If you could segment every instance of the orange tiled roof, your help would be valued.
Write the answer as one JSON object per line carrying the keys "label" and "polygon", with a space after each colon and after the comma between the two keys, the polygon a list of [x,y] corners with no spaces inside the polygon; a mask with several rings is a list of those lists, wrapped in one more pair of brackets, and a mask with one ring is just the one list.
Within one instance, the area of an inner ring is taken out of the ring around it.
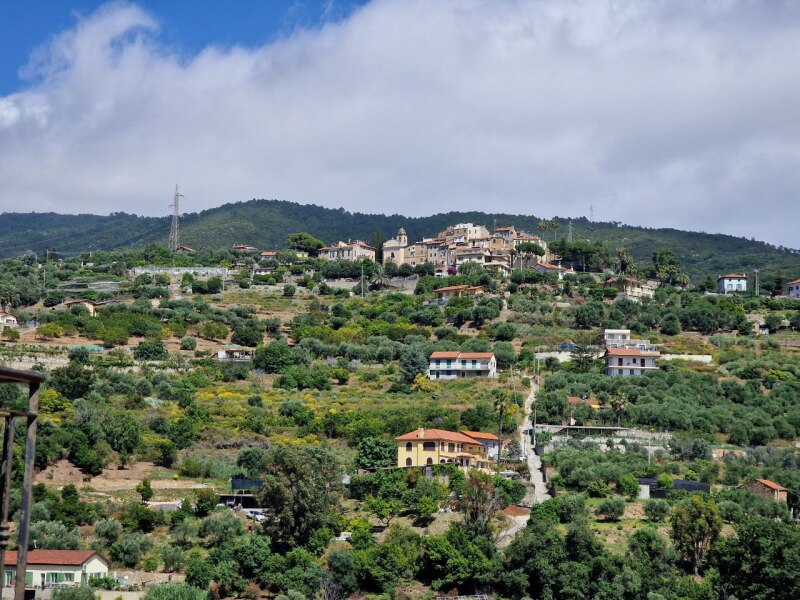
{"label": "orange tiled roof", "polygon": [[473,352],[469,353],[461,353],[459,358],[468,359],[480,359],[485,358],[487,359],[492,357],[495,355],[491,352]]}
{"label": "orange tiled roof", "polygon": [[437,351],[430,354],[430,359],[457,359],[461,353],[459,351]]}
{"label": "orange tiled roof", "polygon": [[745,279],[748,277],[744,274],[728,274],[724,275],[719,275],[718,280],[726,278],[734,278]]}
{"label": "orange tiled roof", "polygon": [[787,285],[800,284],[800,279],[795,279],[797,280],[790,281]]}
{"label": "orange tiled roof", "polygon": [[421,428],[414,431],[396,437],[395,440],[400,441],[414,441],[418,440],[427,441],[443,441],[475,444],[476,440],[462,433],[436,429],[425,429]]}
{"label": "orange tiled roof", "polygon": [[461,432],[472,438],[479,440],[497,441],[499,439],[497,435],[485,432],[471,431],[465,430]]}
{"label": "orange tiled roof", "polygon": [[756,481],[767,487],[768,487],[776,491],[786,491],[786,489],[780,485],[770,480],[764,479],[757,479]]}
{"label": "orange tiled roof", "polygon": [[653,357],[659,357],[660,353],[656,351],[643,351],[638,349],[632,348],[608,348],[606,353],[610,356],[630,356]]}
{"label": "orange tiled roof", "polygon": [[[32,565],[51,565],[80,566],[99,553],[92,550],[57,550],[35,549],[29,551],[27,555],[27,564]],[[17,563],[17,551],[6,551],[5,556],[5,561],[6,565],[11,565]]]}

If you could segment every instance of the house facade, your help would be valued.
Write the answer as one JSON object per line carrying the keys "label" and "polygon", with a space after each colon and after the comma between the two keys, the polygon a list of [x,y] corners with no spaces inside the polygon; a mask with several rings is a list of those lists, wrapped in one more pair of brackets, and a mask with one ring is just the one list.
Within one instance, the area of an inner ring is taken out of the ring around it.
{"label": "house facade", "polygon": [[233,361],[242,362],[252,360],[256,349],[243,347],[237,344],[226,344],[219,349],[217,353],[217,359],[223,361]]}
{"label": "house facade", "polygon": [[397,467],[417,467],[438,464],[454,464],[462,468],[489,469],[491,465],[488,446],[481,441],[462,432],[420,428],[395,438],[397,445]]}
{"label": "house facade", "polygon": [[726,294],[736,292],[747,292],[747,276],[744,274],[726,274],[718,277],[717,284],[717,289],[718,293]]}
{"label": "house facade", "polygon": [[573,269],[552,264],[546,263],[541,264],[536,264],[533,268],[541,273],[555,273],[558,277],[559,281],[563,279],[565,275],[572,275],[576,273]]}
{"label": "house facade", "polygon": [[[55,584],[71,586],[87,585],[90,579],[97,577],[108,577],[108,561],[95,551],[91,550],[49,550],[35,549],[29,551],[27,557],[26,587],[48,587]],[[13,567],[17,561],[17,551],[6,551],[5,556],[6,567],[4,577],[6,586],[12,585],[16,576],[16,571]]]}
{"label": "house facade", "polygon": [[319,258],[329,260],[342,260],[358,262],[364,259],[375,260],[376,254],[375,249],[360,240],[352,242],[346,242],[340,241],[329,247],[320,248],[318,255]]}
{"label": "house facade", "polygon": [[7,312],[0,312],[0,326],[5,327],[18,327],[18,321],[16,317],[12,314]]}
{"label": "house facade", "polygon": [[788,297],[793,298],[800,298],[800,279],[795,280],[791,281],[787,284],[788,292]]}
{"label": "house facade", "polygon": [[756,479],[751,482],[742,485],[742,487],[755,494],[773,501],[787,503],[787,489],[773,481],[764,479]]}
{"label": "house facade", "polygon": [[493,460],[497,460],[499,451],[500,439],[497,435],[490,433],[464,430],[460,432],[482,443],[486,447],[488,456]]}
{"label": "house facade", "polygon": [[653,347],[649,340],[631,338],[631,331],[628,329],[604,329],[598,336],[599,346],[607,348],[636,348],[640,350],[647,350]]}
{"label": "house facade", "polygon": [[478,352],[438,351],[432,353],[429,360],[428,378],[432,380],[450,380],[462,378],[472,378],[476,377],[497,378],[496,358],[492,352]]}
{"label": "house facade", "polygon": [[452,298],[461,297],[468,297],[473,298],[483,294],[484,290],[481,286],[457,285],[459,286],[450,286],[439,288],[434,290],[435,298],[439,303],[448,303]]}
{"label": "house facade", "polygon": [[633,278],[625,277],[621,279],[616,278],[607,280],[604,284],[604,287],[616,288],[618,292],[616,300],[621,300],[625,299],[638,302],[646,298],[652,298],[656,290],[646,282]]}
{"label": "house facade", "polygon": [[655,351],[644,351],[637,348],[607,348],[605,355],[605,373],[610,376],[636,377],[657,370],[656,360],[660,357],[660,353]]}

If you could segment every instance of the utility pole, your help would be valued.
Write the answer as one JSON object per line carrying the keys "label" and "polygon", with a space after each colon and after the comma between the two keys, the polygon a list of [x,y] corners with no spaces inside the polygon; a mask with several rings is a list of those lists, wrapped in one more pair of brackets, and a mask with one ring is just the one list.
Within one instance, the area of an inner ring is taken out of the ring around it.
{"label": "utility pole", "polygon": [[590,213],[589,220],[590,222],[594,222],[594,210],[593,205],[590,205]]}
{"label": "utility pole", "polygon": [[364,289],[364,263],[362,259],[361,266],[361,292],[362,300],[365,296]]}
{"label": "utility pole", "polygon": [[179,198],[183,196],[178,190],[178,185],[176,184],[173,202],[171,206],[173,209],[171,228],[169,242],[170,250],[173,254],[177,252],[180,244],[179,239]]}
{"label": "utility pole", "polygon": [[568,234],[567,239],[568,243],[572,243],[573,241],[573,228],[572,219],[570,219],[568,223]]}
{"label": "utility pole", "polygon": [[754,281],[755,295],[758,296],[760,295],[759,280],[759,271],[758,269],[754,269]]}

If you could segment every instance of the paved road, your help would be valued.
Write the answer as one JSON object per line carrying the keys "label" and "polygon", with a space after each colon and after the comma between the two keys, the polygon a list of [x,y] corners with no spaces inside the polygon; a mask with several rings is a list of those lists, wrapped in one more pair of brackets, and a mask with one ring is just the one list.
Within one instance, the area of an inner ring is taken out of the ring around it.
{"label": "paved road", "polygon": [[[529,505],[542,502],[550,498],[541,470],[541,460],[535,453],[529,436],[522,431],[532,429],[532,405],[535,400],[535,396],[539,387],[532,381],[530,393],[524,404],[525,417],[520,427],[521,448],[526,457],[531,477],[527,492],[523,502]],[[512,524],[509,528],[502,532],[497,542],[500,547],[508,545],[516,534],[527,526],[529,515],[512,517]]]}

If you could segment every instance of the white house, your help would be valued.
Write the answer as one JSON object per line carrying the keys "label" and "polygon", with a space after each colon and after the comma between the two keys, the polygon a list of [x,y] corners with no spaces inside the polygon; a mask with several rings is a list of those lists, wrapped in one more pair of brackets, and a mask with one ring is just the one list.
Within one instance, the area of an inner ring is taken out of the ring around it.
{"label": "white house", "polygon": [[650,340],[632,339],[630,329],[605,329],[599,334],[598,339],[600,346],[608,348],[636,348],[640,350],[647,350],[651,348]]}
{"label": "white house", "polygon": [[17,327],[18,323],[17,318],[13,314],[6,312],[0,312],[0,324],[4,327]]}
{"label": "white house", "polygon": [[458,286],[449,286],[436,289],[434,292],[437,301],[441,303],[448,303],[452,298],[461,297],[466,297],[475,298],[475,297],[483,294],[483,286],[456,285]]}
{"label": "white house", "polygon": [[744,274],[726,274],[718,277],[717,284],[718,292],[725,294],[732,292],[745,292],[747,289],[747,276]]}
{"label": "white house", "polygon": [[[91,550],[51,550],[35,549],[29,551],[27,556],[26,587],[43,587],[55,584],[78,586],[88,584],[89,580],[96,577],[108,577],[108,561],[95,551]],[[5,551],[5,585],[9,586],[14,582],[16,574],[17,551]]]}
{"label": "white house", "polygon": [[565,275],[572,275],[576,273],[573,269],[561,266],[548,263],[541,264],[536,264],[533,268],[538,271],[542,273],[557,273],[559,280],[563,279]]}
{"label": "white house", "polygon": [[438,351],[432,353],[429,360],[428,378],[432,380],[444,379],[449,380],[460,378],[484,377],[491,378],[497,378],[496,358],[492,352],[475,352],[471,353],[455,351]]}
{"label": "white house", "polygon": [[656,351],[645,351],[634,348],[607,348],[605,356],[606,365],[605,369],[605,373],[610,376],[641,376],[649,372],[657,370],[656,359],[660,357],[660,353]]}
{"label": "white house", "polygon": [[787,284],[788,288],[788,296],[791,298],[800,298],[800,279],[795,280],[791,281]]}
{"label": "white house", "polygon": [[243,347],[237,344],[226,344],[219,349],[217,355],[217,359],[223,361],[249,361],[254,357],[255,349]]}

